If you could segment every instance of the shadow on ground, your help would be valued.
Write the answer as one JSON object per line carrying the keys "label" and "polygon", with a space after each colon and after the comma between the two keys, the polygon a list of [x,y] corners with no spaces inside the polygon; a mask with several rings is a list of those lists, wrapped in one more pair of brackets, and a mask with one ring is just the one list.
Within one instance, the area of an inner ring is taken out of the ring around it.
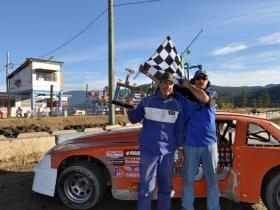
{"label": "shadow on ground", "polygon": [[[53,198],[48,196],[41,195],[32,191],[32,185],[34,174],[29,168],[29,171],[23,172],[12,172],[0,170],[0,210],[69,210],[60,200],[57,196]],[[136,201],[125,201],[113,199],[109,189],[108,190],[103,199],[93,210],[136,210]],[[222,210],[265,210],[265,208],[253,208],[251,204],[243,203],[236,203],[223,198],[221,198],[221,206]],[[195,210],[206,210],[206,199],[199,198],[195,200]],[[172,210],[179,210],[181,206],[181,199],[172,199]],[[156,201],[152,202],[153,209],[156,209]]]}

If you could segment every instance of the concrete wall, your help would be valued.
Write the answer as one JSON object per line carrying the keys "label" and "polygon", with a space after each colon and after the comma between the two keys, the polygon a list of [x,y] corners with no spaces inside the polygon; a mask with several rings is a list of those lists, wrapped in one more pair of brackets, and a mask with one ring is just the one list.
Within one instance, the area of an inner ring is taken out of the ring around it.
{"label": "concrete wall", "polygon": [[25,165],[33,165],[37,163],[43,156],[50,149],[57,144],[68,140],[86,135],[92,134],[98,132],[102,132],[114,129],[122,129],[134,127],[141,127],[141,124],[132,125],[127,123],[127,126],[113,125],[106,126],[105,129],[99,128],[89,128],[82,132],[78,132],[74,130],[66,130],[56,131],[51,135],[46,132],[26,133],[19,134],[18,138],[7,138],[0,134],[0,170],[6,170],[12,168],[15,170],[22,167],[23,169]]}
{"label": "concrete wall", "polygon": [[26,136],[22,136],[15,139],[9,139],[2,136],[0,138],[0,146],[1,150],[0,155],[0,170],[6,170],[6,168],[10,168],[12,166],[18,168],[24,167],[24,165],[33,164],[37,162],[42,158],[43,154],[55,145],[55,136],[53,136],[43,132],[38,133],[27,133]]}
{"label": "concrete wall", "polygon": [[269,112],[256,113],[252,114],[252,115],[263,118],[271,120],[276,119],[280,119],[280,111],[271,111]]}

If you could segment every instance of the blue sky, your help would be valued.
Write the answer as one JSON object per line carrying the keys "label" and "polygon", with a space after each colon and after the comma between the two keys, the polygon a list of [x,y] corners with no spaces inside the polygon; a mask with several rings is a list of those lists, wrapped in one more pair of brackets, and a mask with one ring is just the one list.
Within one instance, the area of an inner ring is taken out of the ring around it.
{"label": "blue sky", "polygon": [[[114,0],[115,78],[115,82],[119,79],[125,80],[126,73],[125,68],[131,68],[138,70],[139,65],[145,62],[169,34],[178,52],[182,53],[202,28],[203,31],[190,48],[191,53],[185,57],[187,62],[191,64],[201,64],[208,73],[212,84],[222,86],[261,86],[280,83],[280,0],[219,0],[207,0],[203,1],[195,0],[162,0],[156,1]],[[47,59],[53,56],[52,60],[64,62],[63,70],[65,77],[63,91],[76,90],[85,90],[87,84],[90,89],[102,90],[108,83],[108,13],[106,12],[108,0],[28,0],[24,1],[10,0],[1,2],[0,22],[1,26],[0,53],[0,91],[5,91],[6,87],[5,80],[6,72],[5,67],[7,50],[10,54],[10,61],[13,65],[12,72],[29,57]],[[138,85],[152,82],[147,76],[140,74],[135,80],[133,76],[130,82]],[[194,72],[190,71],[191,77]]]}

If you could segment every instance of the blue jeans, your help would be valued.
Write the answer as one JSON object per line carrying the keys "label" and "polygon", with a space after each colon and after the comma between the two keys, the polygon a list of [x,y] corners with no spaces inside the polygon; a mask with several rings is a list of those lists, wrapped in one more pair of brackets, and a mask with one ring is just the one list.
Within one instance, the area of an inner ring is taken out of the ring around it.
{"label": "blue jeans", "polygon": [[151,210],[151,204],[153,192],[155,188],[157,180],[158,193],[157,196],[157,210],[170,210],[171,202],[172,182],[172,178],[174,163],[174,153],[167,154],[163,155],[155,155],[145,151],[140,151],[140,181],[138,190],[138,194],[137,209],[140,210]]}
{"label": "blue jeans", "polygon": [[196,174],[201,163],[203,171],[205,177],[207,182],[207,210],[220,210],[219,199],[219,192],[217,180],[216,170],[218,162],[218,155],[217,144],[213,144],[208,146],[202,147],[194,147],[184,146],[184,167],[183,171],[184,175],[183,180],[183,191],[182,204],[183,210],[194,210],[194,201],[195,197],[194,188],[194,182]]}

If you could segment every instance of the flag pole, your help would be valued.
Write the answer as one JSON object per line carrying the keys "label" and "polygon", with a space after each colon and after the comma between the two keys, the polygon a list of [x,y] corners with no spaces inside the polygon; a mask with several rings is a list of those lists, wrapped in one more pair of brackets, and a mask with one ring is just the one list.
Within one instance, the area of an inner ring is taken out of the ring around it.
{"label": "flag pole", "polygon": [[[198,37],[203,31],[203,30],[202,28],[199,32],[187,47],[183,52],[182,51],[180,58],[181,56],[181,61],[184,59],[183,56],[186,52],[188,56],[189,53],[190,55],[190,49],[189,49],[190,47]],[[190,64],[186,63],[187,77],[188,81],[189,79],[189,65]],[[185,67],[185,63],[181,64],[183,65],[183,68],[185,68],[184,65]]]}
{"label": "flag pole", "polygon": [[188,55],[190,52],[189,47],[190,49],[190,47],[198,37],[203,31],[203,29],[200,30],[200,31],[191,42],[183,52],[182,55],[187,52]]}

